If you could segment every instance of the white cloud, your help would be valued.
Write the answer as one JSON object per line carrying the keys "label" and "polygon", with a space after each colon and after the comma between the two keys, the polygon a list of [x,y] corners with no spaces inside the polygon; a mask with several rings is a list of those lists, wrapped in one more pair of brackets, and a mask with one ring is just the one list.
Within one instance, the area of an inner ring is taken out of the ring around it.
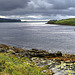
{"label": "white cloud", "polygon": [[42,18],[42,15],[36,15],[38,16],[32,15],[34,16],[30,15],[32,16],[27,16],[25,17],[32,18]]}
{"label": "white cloud", "polygon": [[0,14],[0,18],[8,18],[5,16],[1,16]]}
{"label": "white cloud", "polygon": [[28,6],[30,7],[37,8],[42,8],[47,9],[48,7],[48,9],[53,7],[53,5],[49,3],[45,0],[30,0],[32,1],[28,2]]}

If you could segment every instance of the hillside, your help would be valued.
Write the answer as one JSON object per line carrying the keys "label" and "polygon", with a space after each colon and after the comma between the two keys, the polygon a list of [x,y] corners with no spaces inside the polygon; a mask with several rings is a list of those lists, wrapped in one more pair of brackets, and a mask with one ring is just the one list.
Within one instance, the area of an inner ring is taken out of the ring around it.
{"label": "hillside", "polygon": [[19,19],[12,19],[0,18],[0,22],[21,22],[21,20]]}
{"label": "hillside", "polygon": [[75,26],[75,18],[71,18],[67,19],[57,20],[51,20],[46,23],[48,24],[57,24],[64,25],[68,25]]}

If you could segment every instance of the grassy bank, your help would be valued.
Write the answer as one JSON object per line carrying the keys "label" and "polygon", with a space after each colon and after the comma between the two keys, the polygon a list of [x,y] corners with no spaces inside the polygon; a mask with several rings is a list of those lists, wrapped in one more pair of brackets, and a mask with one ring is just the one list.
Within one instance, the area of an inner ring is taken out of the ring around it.
{"label": "grassy bank", "polygon": [[29,57],[25,56],[25,54],[28,55],[26,54],[30,55],[23,49],[22,49],[6,46],[8,45],[0,44],[0,75],[54,75],[51,73],[54,73],[50,70],[46,72],[44,72],[42,71],[47,69],[46,66],[40,67],[39,68],[36,64],[35,66],[35,63],[31,61]]}
{"label": "grassy bank", "polygon": [[66,25],[75,26],[75,18],[71,18],[67,19],[57,20],[52,20],[48,21],[47,25],[48,24],[55,24]]}
{"label": "grassy bank", "polygon": [[29,59],[25,57],[26,58],[18,58],[13,55],[11,55],[8,53],[0,53],[0,75],[45,75],[47,74],[40,72],[44,69],[42,68],[38,68],[38,67],[33,64],[35,63],[30,62],[29,64],[28,60],[29,62]]}

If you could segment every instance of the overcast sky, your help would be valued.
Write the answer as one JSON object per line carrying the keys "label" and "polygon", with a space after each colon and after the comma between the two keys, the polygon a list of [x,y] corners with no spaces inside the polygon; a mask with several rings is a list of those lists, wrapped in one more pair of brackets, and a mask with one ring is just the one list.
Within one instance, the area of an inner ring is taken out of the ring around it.
{"label": "overcast sky", "polygon": [[41,20],[42,19],[43,20],[56,19],[71,18],[75,18],[75,0],[0,0],[0,17],[2,17],[6,18],[4,17],[9,18],[19,18],[29,20]]}

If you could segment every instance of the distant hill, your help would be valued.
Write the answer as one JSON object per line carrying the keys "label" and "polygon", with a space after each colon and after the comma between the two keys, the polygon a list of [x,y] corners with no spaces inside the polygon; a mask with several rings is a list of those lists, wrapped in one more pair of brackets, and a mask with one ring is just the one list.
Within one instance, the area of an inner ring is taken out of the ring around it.
{"label": "distant hill", "polygon": [[0,18],[0,22],[21,22],[21,20],[19,19],[12,19]]}
{"label": "distant hill", "polygon": [[57,24],[64,25],[68,25],[75,26],[75,18],[71,18],[67,19],[57,20],[51,20],[46,23],[48,24]]}

